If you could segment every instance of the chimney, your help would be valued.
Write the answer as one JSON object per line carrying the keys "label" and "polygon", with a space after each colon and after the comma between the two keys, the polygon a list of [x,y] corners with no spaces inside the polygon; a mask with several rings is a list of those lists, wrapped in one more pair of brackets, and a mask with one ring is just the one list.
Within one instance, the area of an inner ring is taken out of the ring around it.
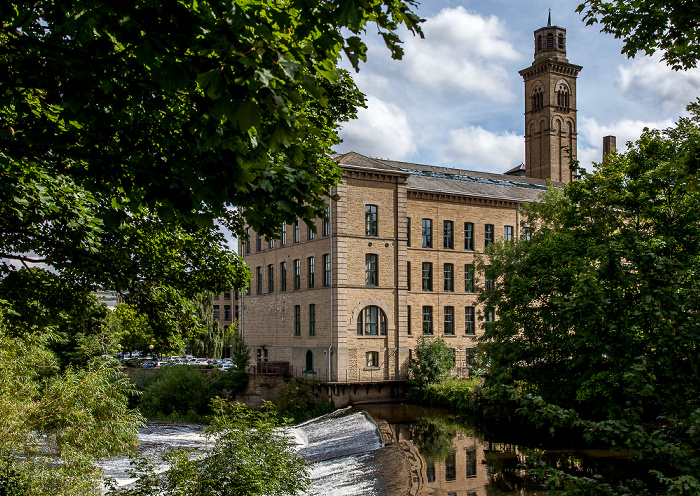
{"label": "chimney", "polygon": [[610,153],[616,153],[616,136],[605,136],[603,139],[603,160],[605,160],[605,156]]}

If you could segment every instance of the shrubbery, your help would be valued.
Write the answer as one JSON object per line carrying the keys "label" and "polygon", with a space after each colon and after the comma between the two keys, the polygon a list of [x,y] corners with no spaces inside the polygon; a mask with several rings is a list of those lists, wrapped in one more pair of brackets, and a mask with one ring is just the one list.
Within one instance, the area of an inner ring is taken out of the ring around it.
{"label": "shrubbery", "polygon": [[203,421],[203,416],[211,414],[210,402],[216,395],[229,400],[245,387],[247,380],[245,374],[234,372],[211,371],[207,372],[189,366],[173,365],[162,369],[156,372],[155,379],[146,386],[138,402],[143,414],[150,418],[186,419],[193,421]]}
{"label": "shrubbery", "polygon": [[293,379],[288,382],[281,385],[277,388],[277,397],[273,403],[280,417],[288,418],[298,423],[333,411],[334,409],[332,402],[320,400],[314,392],[317,382]]}

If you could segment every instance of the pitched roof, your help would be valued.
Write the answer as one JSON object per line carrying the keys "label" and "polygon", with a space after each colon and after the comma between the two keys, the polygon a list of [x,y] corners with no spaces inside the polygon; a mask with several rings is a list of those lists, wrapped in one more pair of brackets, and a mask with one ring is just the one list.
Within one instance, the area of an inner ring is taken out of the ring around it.
{"label": "pitched roof", "polygon": [[503,199],[519,201],[534,201],[546,188],[546,181],[532,178],[436,166],[365,157],[354,152],[343,155],[339,155],[335,157],[341,167],[352,166],[367,168],[371,168],[410,174],[406,181],[408,190],[435,192],[486,198]]}

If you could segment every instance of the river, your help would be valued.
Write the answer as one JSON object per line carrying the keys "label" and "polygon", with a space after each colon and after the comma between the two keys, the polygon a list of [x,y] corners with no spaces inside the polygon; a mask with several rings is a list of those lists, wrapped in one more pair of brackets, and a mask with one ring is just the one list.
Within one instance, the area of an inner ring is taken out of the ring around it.
{"label": "river", "polygon": [[[310,495],[333,496],[496,496],[510,495],[529,496],[541,494],[530,489],[518,465],[522,460],[521,450],[515,445],[491,443],[472,433],[468,427],[456,427],[452,418],[443,411],[407,405],[387,404],[347,408],[292,427],[290,433],[308,460],[312,462]],[[206,449],[207,441],[199,425],[151,422],[141,431],[139,452],[157,458],[165,448],[178,447]],[[105,462],[104,466],[109,476],[122,485],[133,481],[127,476],[128,457],[116,457]],[[567,463],[586,465],[582,458],[566,454]]]}

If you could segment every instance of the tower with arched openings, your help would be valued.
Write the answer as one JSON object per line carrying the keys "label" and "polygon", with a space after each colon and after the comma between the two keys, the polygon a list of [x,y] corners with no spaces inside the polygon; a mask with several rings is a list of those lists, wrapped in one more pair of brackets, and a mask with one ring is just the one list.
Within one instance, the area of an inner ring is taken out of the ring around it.
{"label": "tower with arched openings", "polygon": [[558,182],[569,183],[575,179],[570,167],[571,160],[576,158],[577,150],[576,85],[577,76],[582,67],[568,63],[566,56],[566,29],[551,24],[551,13],[547,25],[534,32],[534,60],[531,66],[519,72],[525,82],[525,136],[526,176],[535,179],[547,179]]}

